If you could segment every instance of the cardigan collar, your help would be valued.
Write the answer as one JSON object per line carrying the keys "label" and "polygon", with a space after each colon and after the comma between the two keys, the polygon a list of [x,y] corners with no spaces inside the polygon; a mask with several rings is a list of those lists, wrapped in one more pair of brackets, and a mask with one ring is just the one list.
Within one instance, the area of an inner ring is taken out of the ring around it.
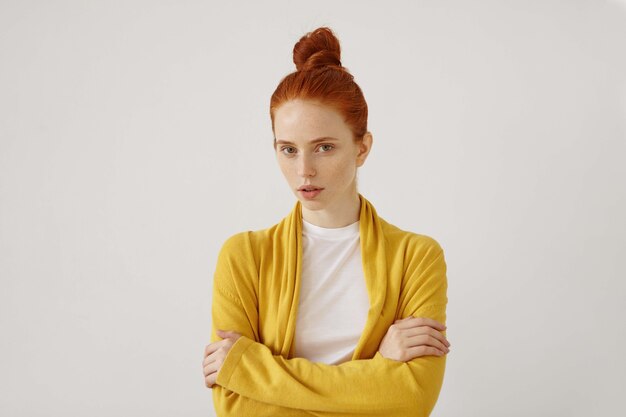
{"label": "cardigan collar", "polygon": [[[359,231],[363,271],[370,303],[370,307],[364,330],[354,352],[353,359],[364,357],[371,357],[379,346],[368,346],[367,342],[376,329],[377,324],[385,321],[379,319],[383,312],[383,308],[386,297],[388,274],[385,239],[382,226],[383,219],[379,218],[374,207],[363,195],[358,193],[361,204],[359,216]],[[294,339],[301,281],[302,261],[302,208],[299,199],[289,215],[280,222],[281,238],[278,244],[287,246],[285,251],[288,255],[285,259],[286,273],[285,293],[282,304],[288,312],[278,319],[278,326],[285,338],[280,355],[293,358],[295,346]]]}

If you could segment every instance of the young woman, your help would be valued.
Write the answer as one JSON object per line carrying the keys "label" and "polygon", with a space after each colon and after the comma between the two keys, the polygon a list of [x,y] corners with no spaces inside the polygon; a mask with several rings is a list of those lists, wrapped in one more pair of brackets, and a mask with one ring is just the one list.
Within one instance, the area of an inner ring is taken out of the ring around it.
{"label": "young woman", "polygon": [[298,70],[283,79],[272,96],[270,106],[275,152],[281,170],[297,199],[291,213],[269,229],[237,233],[226,240],[220,252],[214,276],[211,343],[205,348],[202,364],[206,387],[211,387],[217,416],[429,416],[440,393],[449,345],[445,335],[447,295],[446,264],[441,246],[431,237],[402,230],[380,218],[371,203],[357,191],[356,174],[370,153],[373,137],[367,129],[367,104],[352,75],[340,64],[340,44],[330,29],[323,27],[304,35],[294,47],[293,58]]}

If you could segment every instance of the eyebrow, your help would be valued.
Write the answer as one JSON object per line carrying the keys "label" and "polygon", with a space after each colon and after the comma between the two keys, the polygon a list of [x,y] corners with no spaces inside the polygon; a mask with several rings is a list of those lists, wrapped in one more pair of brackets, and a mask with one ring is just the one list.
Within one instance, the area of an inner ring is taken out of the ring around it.
{"label": "eyebrow", "polygon": [[[325,141],[338,141],[339,139],[332,137],[319,137],[308,142],[311,144],[313,144]],[[276,140],[276,144],[288,144],[292,145],[296,143],[288,141],[282,140]]]}

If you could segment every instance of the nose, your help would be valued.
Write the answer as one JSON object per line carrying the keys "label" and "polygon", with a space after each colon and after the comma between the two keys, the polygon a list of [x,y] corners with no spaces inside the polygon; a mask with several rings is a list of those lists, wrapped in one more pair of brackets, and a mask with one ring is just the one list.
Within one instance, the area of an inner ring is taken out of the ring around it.
{"label": "nose", "polygon": [[298,170],[298,175],[302,177],[312,177],[316,175],[316,171],[311,157],[307,156],[304,152],[299,159],[297,168]]}

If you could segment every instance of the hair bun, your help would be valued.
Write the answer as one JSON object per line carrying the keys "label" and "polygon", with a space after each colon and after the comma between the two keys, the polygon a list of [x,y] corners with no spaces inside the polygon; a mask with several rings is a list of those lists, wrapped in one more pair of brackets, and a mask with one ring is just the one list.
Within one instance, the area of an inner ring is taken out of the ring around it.
{"label": "hair bun", "polygon": [[293,51],[293,60],[298,71],[305,71],[330,66],[339,69],[344,69],[341,64],[340,57],[340,46],[339,41],[330,28],[326,27],[321,27],[304,35],[300,39],[295,45]]}

